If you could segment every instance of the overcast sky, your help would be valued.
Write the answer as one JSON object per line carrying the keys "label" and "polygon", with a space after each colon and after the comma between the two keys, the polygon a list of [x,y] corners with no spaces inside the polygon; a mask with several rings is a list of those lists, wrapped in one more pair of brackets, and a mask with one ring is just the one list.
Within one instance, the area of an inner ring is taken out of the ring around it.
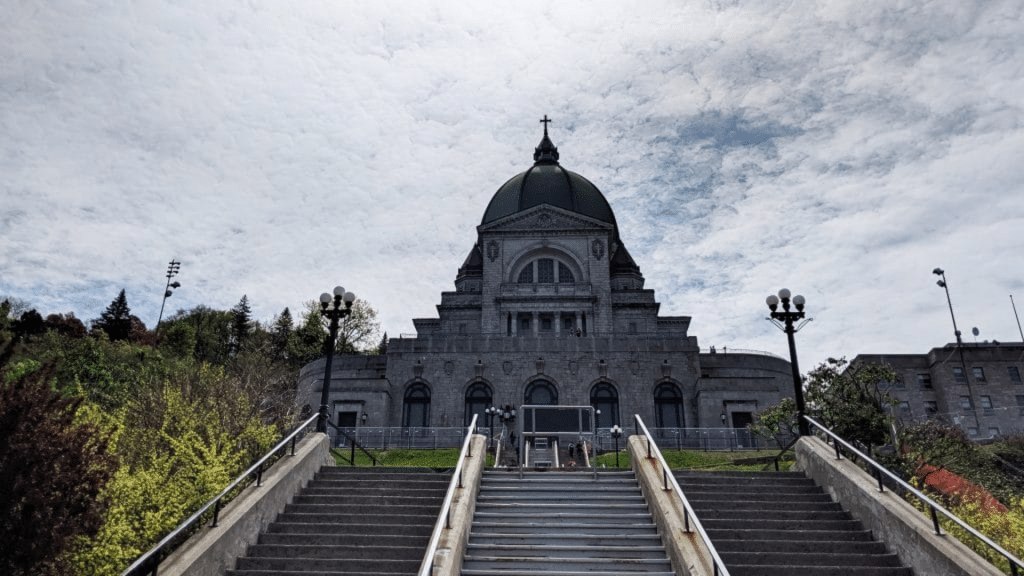
{"label": "overcast sky", "polygon": [[0,295],[23,298],[44,313],[69,312],[93,320],[124,287],[133,312],[152,328],[157,320],[169,260],[181,260],[180,287],[168,301],[168,312],[201,304],[228,310],[246,293],[257,317],[267,322],[287,305],[293,312],[339,282],[375,307],[389,336],[413,332],[412,317],[431,317],[476,238],[475,229],[491,196],[505,180],[530,166],[545,113],[563,166],[587,177],[605,193],[615,212],[623,239],[662,304],[661,315],[690,315],[699,345],[764,350],[788,357],[785,336],[766,320],[765,296],[785,286],[806,296],[812,321],[796,337],[804,370],[830,357],[872,353],[920,353],[954,340],[948,307],[931,269],[944,267],[963,339],[1021,341],[1009,295],[1024,306],[1024,5],[1019,1],[832,1],[578,2],[238,1],[8,0],[0,4]]}

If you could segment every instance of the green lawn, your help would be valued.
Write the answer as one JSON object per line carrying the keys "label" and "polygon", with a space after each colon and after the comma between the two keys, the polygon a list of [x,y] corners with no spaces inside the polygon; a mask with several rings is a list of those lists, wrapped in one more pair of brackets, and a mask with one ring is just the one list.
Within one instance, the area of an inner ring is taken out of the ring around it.
{"label": "green lawn", "polygon": [[[674,469],[693,469],[751,471],[761,470],[765,466],[765,462],[753,462],[754,459],[775,457],[778,451],[753,451],[713,452],[664,450],[663,454],[670,467]],[[378,459],[377,466],[397,467],[455,468],[459,450],[453,448],[433,450],[405,449],[369,450]],[[596,464],[600,467],[615,468],[615,453],[607,453],[597,457]],[[350,451],[344,450],[334,452],[337,466],[349,466]],[[373,466],[372,462],[368,456],[357,449],[356,454],[356,466]],[[629,468],[629,454],[623,450],[619,455],[619,467]],[[493,455],[488,455],[486,466],[493,466]],[[782,462],[783,468],[788,468],[791,462]]]}

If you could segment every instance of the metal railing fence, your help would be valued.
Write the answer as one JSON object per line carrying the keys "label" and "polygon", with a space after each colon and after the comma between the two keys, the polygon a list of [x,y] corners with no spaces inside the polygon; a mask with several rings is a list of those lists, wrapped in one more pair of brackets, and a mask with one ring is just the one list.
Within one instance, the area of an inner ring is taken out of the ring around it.
{"label": "metal railing fence", "polygon": [[[756,435],[748,429],[730,428],[649,428],[650,432],[662,448],[680,450],[711,451],[739,451],[772,450],[785,446],[796,437],[791,434],[786,434],[770,440]],[[611,435],[610,428],[598,428],[594,440],[598,453],[614,450],[614,439]],[[620,448],[624,445],[620,442]]]}
{"label": "metal railing fence", "polygon": [[[447,492],[432,533],[431,538],[420,567],[419,576],[430,576],[433,571],[434,558],[443,530],[451,528],[451,508],[456,489],[463,489],[463,465],[466,459],[472,457],[472,438],[478,415],[474,415],[472,421],[465,431],[465,435],[460,454],[448,488]],[[484,453],[481,457],[485,457]]]}
{"label": "metal railing fence", "polygon": [[664,458],[655,440],[644,424],[639,415],[634,415],[635,434],[643,436],[646,442],[647,458],[657,460],[662,472],[663,490],[668,491],[674,491],[680,500],[684,511],[684,530],[689,533],[696,531],[705,544],[712,558],[714,576],[729,576],[729,572],[691,506]]}
{"label": "metal railing fence", "polygon": [[347,438],[355,438],[359,446],[369,449],[381,450],[406,448],[417,449],[457,448],[463,443],[466,427],[373,427],[361,426],[341,428],[346,434],[332,434],[332,447],[339,448],[347,442]]}
{"label": "metal railing fence", "polygon": [[832,431],[812,418],[805,415],[804,419],[824,434],[827,438],[832,440],[837,459],[842,459],[842,449],[857,456],[870,470],[877,480],[879,492],[884,492],[883,475],[891,480],[918,499],[921,503],[929,509],[935,534],[942,535],[938,514],[941,514],[954,523],[1007,559],[1013,576],[1019,576],[1019,568],[1024,568],[1024,562],[972,527],[919,490],[841,438]]}
{"label": "metal railing fence", "polygon": [[200,522],[204,514],[212,510],[212,526],[216,526],[220,510],[224,499],[250,477],[254,477],[257,487],[261,484],[265,464],[280,451],[291,444],[291,454],[295,455],[295,442],[302,437],[307,429],[320,417],[318,413],[308,419],[280,441],[255,463],[233,481],[217,495],[206,503],[196,512],[173,530],[148,551],[138,558],[120,576],[157,575],[159,564],[167,555],[189,535],[190,530]]}

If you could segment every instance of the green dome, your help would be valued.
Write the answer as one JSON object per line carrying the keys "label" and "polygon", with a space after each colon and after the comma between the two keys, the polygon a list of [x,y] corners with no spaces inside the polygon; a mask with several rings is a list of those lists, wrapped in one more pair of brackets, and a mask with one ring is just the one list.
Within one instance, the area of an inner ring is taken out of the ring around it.
{"label": "green dome", "polygon": [[527,170],[513,177],[500,187],[489,203],[482,220],[483,225],[531,208],[545,204],[551,205],[611,224],[616,225],[614,215],[608,202],[595,185],[581,175],[565,169],[559,165],[557,148],[549,140],[545,126],[544,137],[534,153],[535,164]]}

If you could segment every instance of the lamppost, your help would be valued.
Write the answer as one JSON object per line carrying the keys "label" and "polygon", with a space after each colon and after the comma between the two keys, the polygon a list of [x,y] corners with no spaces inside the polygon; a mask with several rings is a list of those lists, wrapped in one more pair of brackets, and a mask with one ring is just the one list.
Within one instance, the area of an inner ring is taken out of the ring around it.
{"label": "lamppost", "polygon": [[620,467],[619,466],[619,439],[622,435],[622,429],[616,423],[610,430],[612,437],[614,438],[616,458],[616,468]]}
{"label": "lamppost", "polygon": [[172,283],[171,278],[178,274],[181,263],[173,259],[169,264],[166,275],[167,279],[160,312],[158,317],[158,321],[154,330],[154,334],[158,334],[160,325],[162,320],[162,316],[167,298],[173,294],[172,288],[176,289],[180,287],[180,283],[176,281]]}
{"label": "lamppost", "polygon": [[329,391],[334,351],[340,319],[349,316],[356,295],[351,292],[346,292],[342,286],[336,286],[333,291],[333,299],[331,294],[325,293],[320,295],[321,314],[330,320],[328,339],[325,343],[325,351],[326,357],[324,378],[321,397],[320,416],[317,426],[317,432],[327,433]]}
{"label": "lamppost", "polygon": [[[801,379],[795,346],[794,334],[812,319],[805,319],[805,298],[801,295],[797,295],[791,298],[791,292],[783,287],[776,295],[767,296],[766,302],[770,310],[770,321],[787,334],[794,385],[794,392],[798,416],[798,430],[800,435],[809,435],[808,423],[804,420],[805,408]],[[804,320],[794,327],[794,321]],[[781,302],[783,311],[778,311],[778,307]],[[791,307],[796,309],[791,311]]]}
{"label": "lamppost", "polygon": [[500,413],[500,409],[494,406],[492,406],[484,410],[488,417],[490,430],[488,445],[489,443],[494,441],[494,424],[495,416]]}
{"label": "lamppost", "polygon": [[947,303],[949,308],[954,329],[954,333],[957,343],[964,381],[968,389],[968,397],[970,398],[971,412],[973,413],[976,426],[980,425],[973,399],[973,392],[970,385],[963,348],[961,334],[957,326],[945,274],[943,269],[937,267],[931,272],[941,278],[935,283],[940,287],[944,289],[947,299]]}

